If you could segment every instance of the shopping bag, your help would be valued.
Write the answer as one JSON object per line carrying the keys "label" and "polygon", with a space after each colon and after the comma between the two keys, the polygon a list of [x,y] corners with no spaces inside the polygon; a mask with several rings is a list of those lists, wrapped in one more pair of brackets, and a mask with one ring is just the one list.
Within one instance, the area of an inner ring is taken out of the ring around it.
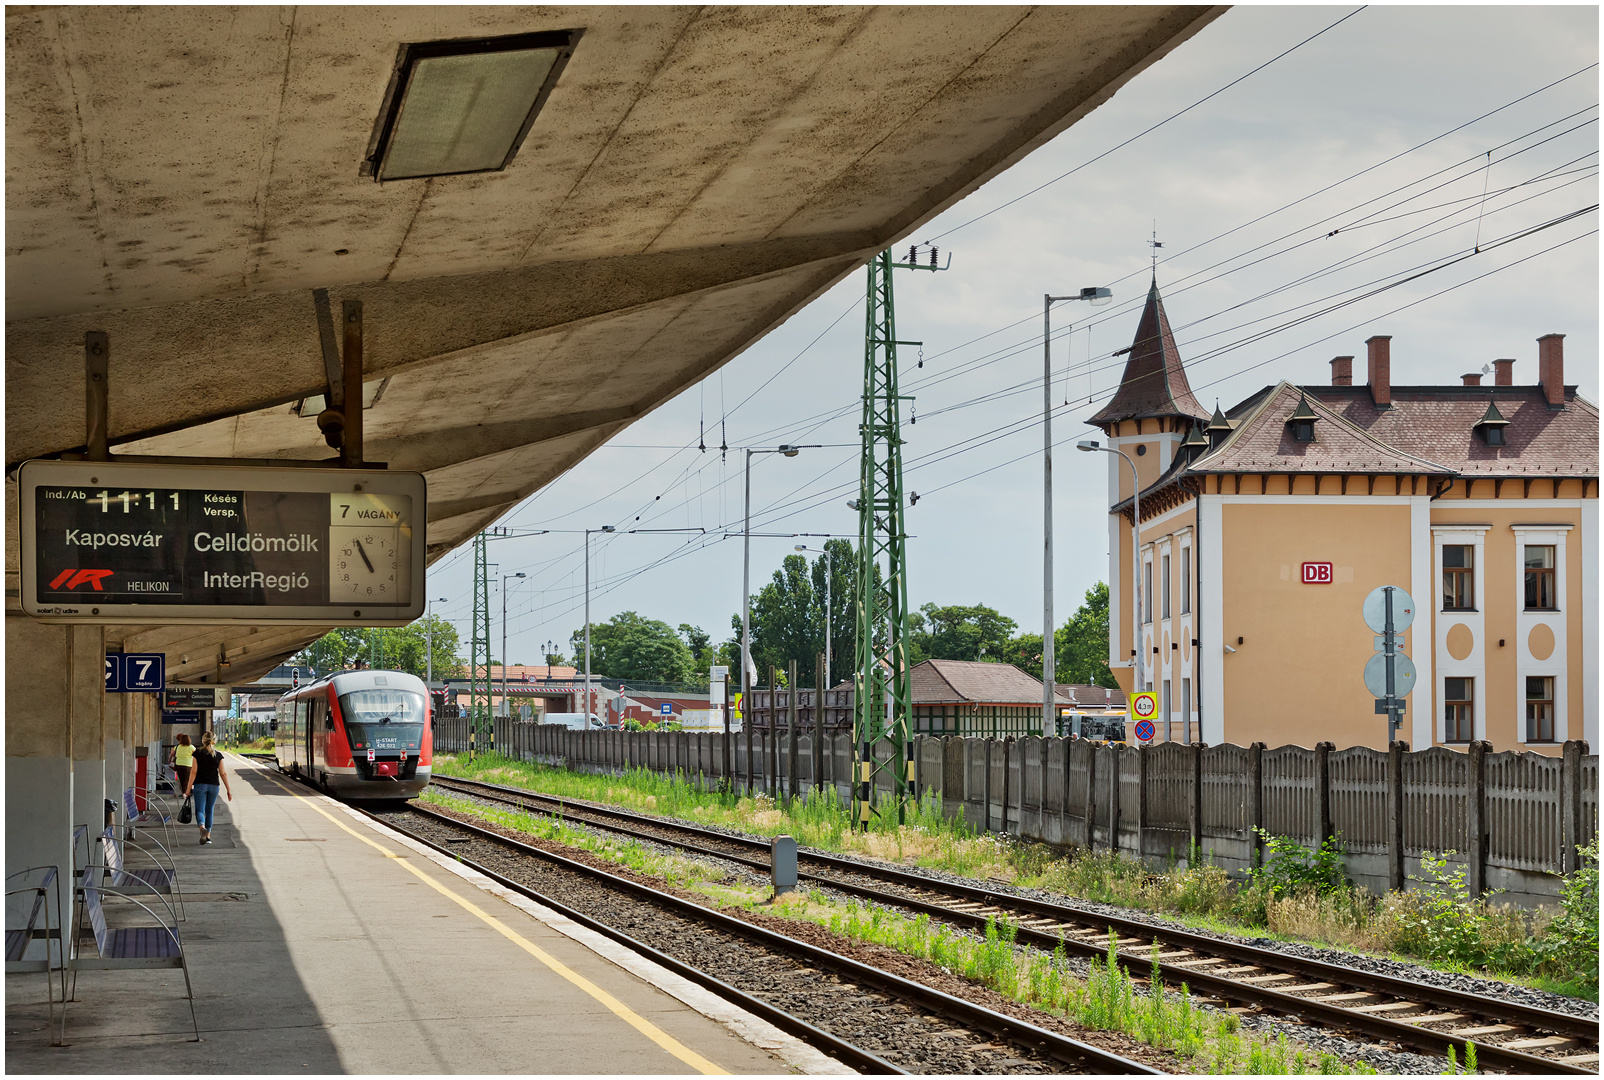
{"label": "shopping bag", "polygon": [[186,796],[179,813],[178,819],[181,824],[187,824],[191,822],[193,818],[192,796]]}

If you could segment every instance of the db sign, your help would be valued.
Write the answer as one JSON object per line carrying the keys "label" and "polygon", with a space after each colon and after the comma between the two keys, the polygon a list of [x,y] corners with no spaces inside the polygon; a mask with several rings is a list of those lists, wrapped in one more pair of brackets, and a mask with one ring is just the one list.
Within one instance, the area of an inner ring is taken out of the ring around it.
{"label": "db sign", "polygon": [[1306,584],[1330,584],[1334,581],[1333,564],[1329,562],[1304,562],[1302,566],[1302,582]]}
{"label": "db sign", "polygon": [[1158,707],[1158,701],[1156,692],[1136,692],[1130,695],[1130,707],[1132,716],[1139,722],[1150,721],[1157,715]]}

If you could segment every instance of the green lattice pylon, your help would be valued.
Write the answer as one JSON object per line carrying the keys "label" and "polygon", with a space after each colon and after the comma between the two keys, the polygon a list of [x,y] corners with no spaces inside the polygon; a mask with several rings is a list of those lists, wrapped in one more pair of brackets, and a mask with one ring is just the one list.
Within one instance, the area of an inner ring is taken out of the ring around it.
{"label": "green lattice pylon", "polygon": [[474,539],[474,573],[472,627],[470,649],[470,666],[469,753],[471,757],[477,748],[477,737],[482,725],[490,724],[490,609],[488,589],[487,536],[482,530]]}
{"label": "green lattice pylon", "polygon": [[892,268],[936,270],[934,251],[929,266],[917,266],[912,251],[908,263],[895,263],[887,250],[869,262],[861,439],[858,563],[855,594],[856,644],[853,825],[866,828],[875,814],[890,813],[890,806],[874,804],[874,789],[886,777],[899,822],[903,820],[913,783],[911,724],[912,702],[908,642],[905,509],[902,464],[901,416],[896,347],[901,343],[896,338],[892,278]]}

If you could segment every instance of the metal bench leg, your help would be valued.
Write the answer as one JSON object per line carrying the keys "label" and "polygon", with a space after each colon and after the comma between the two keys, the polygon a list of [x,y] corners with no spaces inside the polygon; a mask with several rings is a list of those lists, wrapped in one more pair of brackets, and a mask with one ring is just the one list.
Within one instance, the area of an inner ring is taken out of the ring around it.
{"label": "metal bench leg", "polygon": [[192,1041],[198,1042],[202,1041],[198,1030],[198,1020],[196,1014],[193,991],[187,965],[187,958],[183,953],[181,948],[180,953],[181,965],[185,979],[189,1005],[192,1017],[192,1025],[195,1036]]}

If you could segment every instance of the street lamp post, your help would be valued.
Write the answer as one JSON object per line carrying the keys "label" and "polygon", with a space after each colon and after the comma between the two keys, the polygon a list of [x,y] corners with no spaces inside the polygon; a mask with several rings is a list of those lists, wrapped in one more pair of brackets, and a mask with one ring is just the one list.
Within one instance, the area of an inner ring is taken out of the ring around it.
{"label": "street lamp post", "polygon": [[502,610],[503,622],[502,694],[502,705],[510,720],[510,707],[507,696],[507,580],[512,579],[524,579],[527,575],[523,573],[501,574],[501,588],[503,599]]}
{"label": "street lamp post", "polygon": [[[426,684],[432,684],[432,632],[433,628],[432,617],[432,604],[438,601],[434,598],[429,598],[426,612]],[[438,602],[447,602],[447,598],[439,598]]]}
{"label": "street lamp post", "polygon": [[[828,548],[813,549],[803,545],[796,545],[795,550],[799,552],[808,552],[821,553],[825,556],[827,595],[825,611],[826,632],[825,637],[825,681],[829,682],[832,676],[832,640],[831,618],[833,610],[833,557]],[[822,697],[818,705],[822,710],[823,704]],[[818,687],[821,692],[826,687]]]}
{"label": "street lamp post", "polygon": [[1111,290],[1105,287],[1086,287],[1078,295],[1064,296],[1044,295],[1044,375],[1043,382],[1044,494],[1044,543],[1043,704],[1043,735],[1056,735],[1054,614],[1053,607],[1054,581],[1052,471],[1050,321],[1051,306],[1055,301],[1086,300],[1099,307],[1112,299]]}
{"label": "street lamp post", "polygon": [[[749,671],[750,663],[750,473],[752,457],[757,454],[779,453],[787,457],[795,457],[802,448],[817,448],[782,444],[774,448],[745,448],[745,487],[743,529],[743,583],[741,657],[741,689],[744,726],[750,688]],[[732,766],[730,744],[730,710],[726,709],[724,715],[724,775],[730,778]]]}
{"label": "street lamp post", "polygon": [[556,642],[549,640],[543,645],[547,662],[548,672],[547,679],[548,685],[552,678],[552,667],[551,660]]}
{"label": "street lamp post", "polygon": [[1130,456],[1117,449],[1101,447],[1098,441],[1093,439],[1083,439],[1078,442],[1077,449],[1084,451],[1099,451],[1115,454],[1124,460],[1131,468],[1133,484],[1132,568],[1133,618],[1132,642],[1135,659],[1134,676],[1134,690],[1139,692],[1146,689],[1143,675],[1145,667],[1141,637],[1142,611],[1140,552],[1140,519],[1139,480],[1135,463]]}
{"label": "street lamp post", "polygon": [[616,527],[608,525],[597,529],[585,529],[585,604],[584,609],[585,623],[584,646],[585,650],[584,665],[584,702],[582,710],[585,716],[585,725],[588,730],[591,705],[591,632],[589,554],[589,537],[593,532],[614,533]]}

